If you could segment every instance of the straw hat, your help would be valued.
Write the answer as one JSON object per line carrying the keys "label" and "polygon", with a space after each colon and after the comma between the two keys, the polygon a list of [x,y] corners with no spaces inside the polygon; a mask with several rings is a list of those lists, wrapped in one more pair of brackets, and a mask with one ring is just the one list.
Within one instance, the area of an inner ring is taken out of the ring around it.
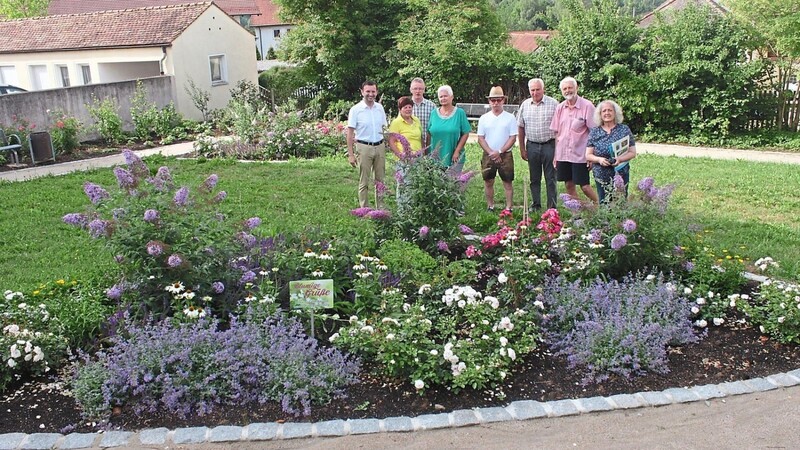
{"label": "straw hat", "polygon": [[488,96],[487,97],[488,99],[495,98],[507,98],[504,94],[503,90],[501,86],[496,86],[492,87]]}

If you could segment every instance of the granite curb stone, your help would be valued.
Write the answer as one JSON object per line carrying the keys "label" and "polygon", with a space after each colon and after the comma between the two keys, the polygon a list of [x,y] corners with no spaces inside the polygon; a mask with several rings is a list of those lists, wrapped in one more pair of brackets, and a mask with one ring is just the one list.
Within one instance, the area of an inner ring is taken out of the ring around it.
{"label": "granite curb stone", "polygon": [[767,381],[780,386],[786,387],[790,387],[796,385],[800,382],[797,378],[785,373],[781,373],[783,374],[779,374],[771,375],[766,377]]}
{"label": "granite curb stone", "polygon": [[509,413],[504,407],[486,407],[482,408],[478,408],[475,412],[481,423],[489,423],[507,421],[513,420],[513,417]]}
{"label": "granite curb stone", "polygon": [[728,382],[718,385],[719,389],[729,395],[738,395],[755,392],[753,388],[744,382],[740,381],[734,382]]}
{"label": "granite curb stone", "polygon": [[243,431],[243,427],[239,426],[218,426],[211,429],[209,435],[209,442],[230,442],[242,440]]}
{"label": "granite curb stone", "polygon": [[162,445],[166,443],[169,432],[168,428],[161,428],[149,429],[143,430],[139,432],[139,440],[140,444],[145,445]]}
{"label": "granite curb stone", "polygon": [[599,411],[608,411],[613,409],[612,405],[608,402],[606,398],[601,396],[589,397],[591,398],[581,399],[577,400],[581,413],[585,413]]}
{"label": "granite curb stone", "polygon": [[314,427],[314,435],[323,437],[332,436],[342,436],[346,434],[346,424],[344,420],[338,419],[340,420],[332,420],[320,422],[316,423]]}
{"label": "granite curb stone", "polygon": [[672,398],[673,402],[678,403],[685,403],[695,401],[700,399],[699,395],[695,392],[689,389],[683,388],[671,388],[664,391],[663,392],[667,395]]}
{"label": "granite curb stone", "polygon": [[299,423],[289,422],[283,424],[279,429],[278,436],[282,439],[288,439],[308,437],[312,437],[312,428],[313,424],[309,423]]}
{"label": "granite curb stone", "polygon": [[780,387],[770,382],[764,378],[752,378],[754,379],[745,380],[744,382],[755,389],[755,391],[766,391],[776,389]]}
{"label": "granite curb stone", "polygon": [[511,414],[516,420],[526,420],[536,418],[547,417],[547,412],[541,402],[531,400],[513,401],[509,407]]}
{"label": "granite curb stone", "polygon": [[35,433],[27,436],[23,441],[19,447],[20,449],[31,450],[50,449],[56,447],[56,443],[64,436],[57,433]]}
{"label": "granite curb stone", "polygon": [[7,433],[5,434],[0,434],[0,450],[12,450],[18,448],[21,443],[27,438],[27,434],[23,433]]}
{"label": "granite curb stone", "polygon": [[78,449],[92,447],[97,436],[95,433],[72,433],[64,437],[64,438],[58,446],[59,449]]}
{"label": "granite curb stone", "polygon": [[644,406],[635,395],[631,394],[616,394],[607,398],[617,409],[625,409],[638,408]]}
{"label": "granite curb stone", "polygon": [[471,425],[477,425],[481,423],[473,410],[456,410],[451,413],[452,421],[452,426],[457,427],[461,427]]}
{"label": "granite curb stone", "polygon": [[356,419],[354,420],[348,420],[347,422],[350,427],[350,434],[368,434],[381,432],[380,421],[377,419]]}
{"label": "granite curb stone", "polygon": [[445,428],[450,427],[449,414],[445,413],[440,413],[438,414],[427,414],[418,416],[412,419],[415,424],[415,430],[425,430]]}
{"label": "granite curb stone", "polygon": [[189,428],[184,428],[176,429],[172,438],[173,444],[188,444],[205,442],[207,438],[208,427],[191,427]]}
{"label": "granite curb stone", "polygon": [[271,440],[276,439],[277,435],[278,424],[272,423],[256,423],[246,426],[243,434],[244,434],[248,440],[258,441],[259,440]]}

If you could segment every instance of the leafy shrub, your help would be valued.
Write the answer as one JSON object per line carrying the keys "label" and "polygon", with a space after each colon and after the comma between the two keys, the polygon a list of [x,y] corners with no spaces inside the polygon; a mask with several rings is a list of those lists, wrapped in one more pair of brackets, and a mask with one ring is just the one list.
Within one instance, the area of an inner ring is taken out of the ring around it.
{"label": "leafy shrub", "polygon": [[118,113],[118,105],[110,98],[106,98],[101,101],[93,97],[91,105],[87,104],[87,110],[96,123],[92,126],[107,143],[114,145],[121,142],[126,138],[122,128],[122,120]]}
{"label": "leafy shrub", "polygon": [[105,294],[105,288],[101,288],[96,282],[79,282],[75,280],[69,281],[60,279],[54,282],[44,283],[31,293],[30,298],[38,302],[43,302],[61,324],[63,328],[63,336],[68,339],[70,346],[74,348],[82,347],[101,337],[101,329],[108,318],[113,312],[113,306]]}
{"label": "leafy shrub", "polygon": [[412,283],[424,280],[430,279],[437,266],[436,260],[413,243],[397,239],[394,239],[383,242],[378,250],[378,254],[384,263],[396,273],[402,276]]}
{"label": "leafy shrub", "polygon": [[40,375],[58,367],[65,361],[68,342],[61,323],[53,317],[51,311],[42,303],[33,304],[23,293],[6,290],[0,300],[0,393],[13,381],[29,375]]}
{"label": "leafy shrub", "polygon": [[736,306],[748,316],[748,320],[759,327],[762,332],[783,343],[800,343],[800,289],[798,285],[776,280],[769,279],[762,284],[749,301],[745,300],[736,302]]}
{"label": "leafy shrub", "polygon": [[628,378],[649,371],[667,373],[667,346],[688,344],[699,340],[692,328],[690,305],[678,292],[675,284],[651,275],[645,278],[631,276],[619,281],[606,282],[599,279],[585,284],[581,281],[569,282],[560,277],[549,280],[539,301],[543,302],[545,315],[542,325],[549,345],[560,355],[566,356],[570,369],[579,367],[585,372],[584,383],[604,381],[612,372]]}
{"label": "leafy shrub", "polygon": [[[77,370],[74,383],[76,399],[86,415],[110,412],[112,406],[121,405],[131,408],[135,415],[144,415],[162,411],[183,418],[193,415],[201,416],[212,412],[219,405],[234,406],[279,402],[284,413],[298,415],[310,415],[312,404],[323,404],[343,395],[343,387],[356,381],[358,362],[333,349],[319,349],[316,341],[306,336],[298,322],[276,316],[262,322],[248,323],[232,320],[228,329],[220,330],[217,322],[204,320],[176,326],[168,321],[142,326],[128,323],[125,332],[113,338],[114,346],[97,354],[97,360],[82,366]],[[101,382],[102,401],[95,390]]]}
{"label": "leafy shrub", "polygon": [[69,154],[79,146],[78,136],[82,128],[82,124],[75,117],[69,116],[64,112],[59,110],[49,111],[50,118],[53,122],[53,126],[49,130],[51,135],[53,144],[57,153]]}
{"label": "leafy shrub", "polygon": [[231,225],[218,210],[218,204],[228,196],[224,191],[214,192],[219,178],[212,173],[192,194],[187,186],[176,187],[167,167],[161,167],[153,177],[141,159],[128,149],[124,153],[128,169],[117,167],[114,172],[120,188],[113,196],[100,186],[87,182],[83,187],[92,204],[85,213],[68,214],[62,219],[67,223],[87,230],[92,237],[105,239],[120,268],[122,279],[106,293],[110,298],[125,301],[139,313],[151,313],[163,317],[192,308],[204,310],[208,308],[223,316],[233,309],[240,299],[245,284],[255,278],[255,274],[232,267],[229,262],[236,256],[242,254],[246,244],[257,239],[249,232],[261,223],[259,218],[252,218],[241,224]]}

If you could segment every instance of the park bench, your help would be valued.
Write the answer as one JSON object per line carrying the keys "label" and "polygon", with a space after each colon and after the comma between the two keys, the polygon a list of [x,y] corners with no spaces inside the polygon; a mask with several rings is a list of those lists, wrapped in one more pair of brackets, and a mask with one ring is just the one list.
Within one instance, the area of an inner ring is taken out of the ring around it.
{"label": "park bench", "polygon": [[[457,103],[456,106],[462,108],[465,112],[469,120],[476,121],[484,114],[489,111],[491,107],[488,103]],[[518,105],[507,104],[503,106],[504,110],[515,115],[519,109]]]}
{"label": "park bench", "polygon": [[[21,141],[18,135],[14,134],[6,135],[3,129],[0,129],[0,152],[7,152],[13,156],[13,164],[19,164],[19,157],[17,151],[22,148]],[[16,144],[12,143],[12,138],[16,138]]]}

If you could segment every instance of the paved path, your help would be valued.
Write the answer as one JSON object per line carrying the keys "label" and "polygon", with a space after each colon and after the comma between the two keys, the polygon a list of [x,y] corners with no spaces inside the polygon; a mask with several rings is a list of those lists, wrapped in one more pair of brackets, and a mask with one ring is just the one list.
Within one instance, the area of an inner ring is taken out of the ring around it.
{"label": "paved path", "polygon": [[[109,432],[98,434],[0,434],[0,449],[101,448],[202,450],[253,449],[307,449],[343,450],[397,448],[408,449],[497,449],[520,448],[567,449],[692,449],[762,448],[800,449],[797,430],[800,425],[800,373],[799,369],[788,373],[739,382],[619,396],[546,402],[516,402],[505,408],[486,408],[410,418],[405,417],[354,421],[334,421],[315,424],[258,424],[230,427],[145,430],[137,433]],[[800,154],[646,144],[638,144],[641,153],[800,164]],[[0,180],[16,181],[122,164],[122,155],[0,173]],[[191,142],[136,152],[141,156],[154,154],[181,155],[192,151]]]}

